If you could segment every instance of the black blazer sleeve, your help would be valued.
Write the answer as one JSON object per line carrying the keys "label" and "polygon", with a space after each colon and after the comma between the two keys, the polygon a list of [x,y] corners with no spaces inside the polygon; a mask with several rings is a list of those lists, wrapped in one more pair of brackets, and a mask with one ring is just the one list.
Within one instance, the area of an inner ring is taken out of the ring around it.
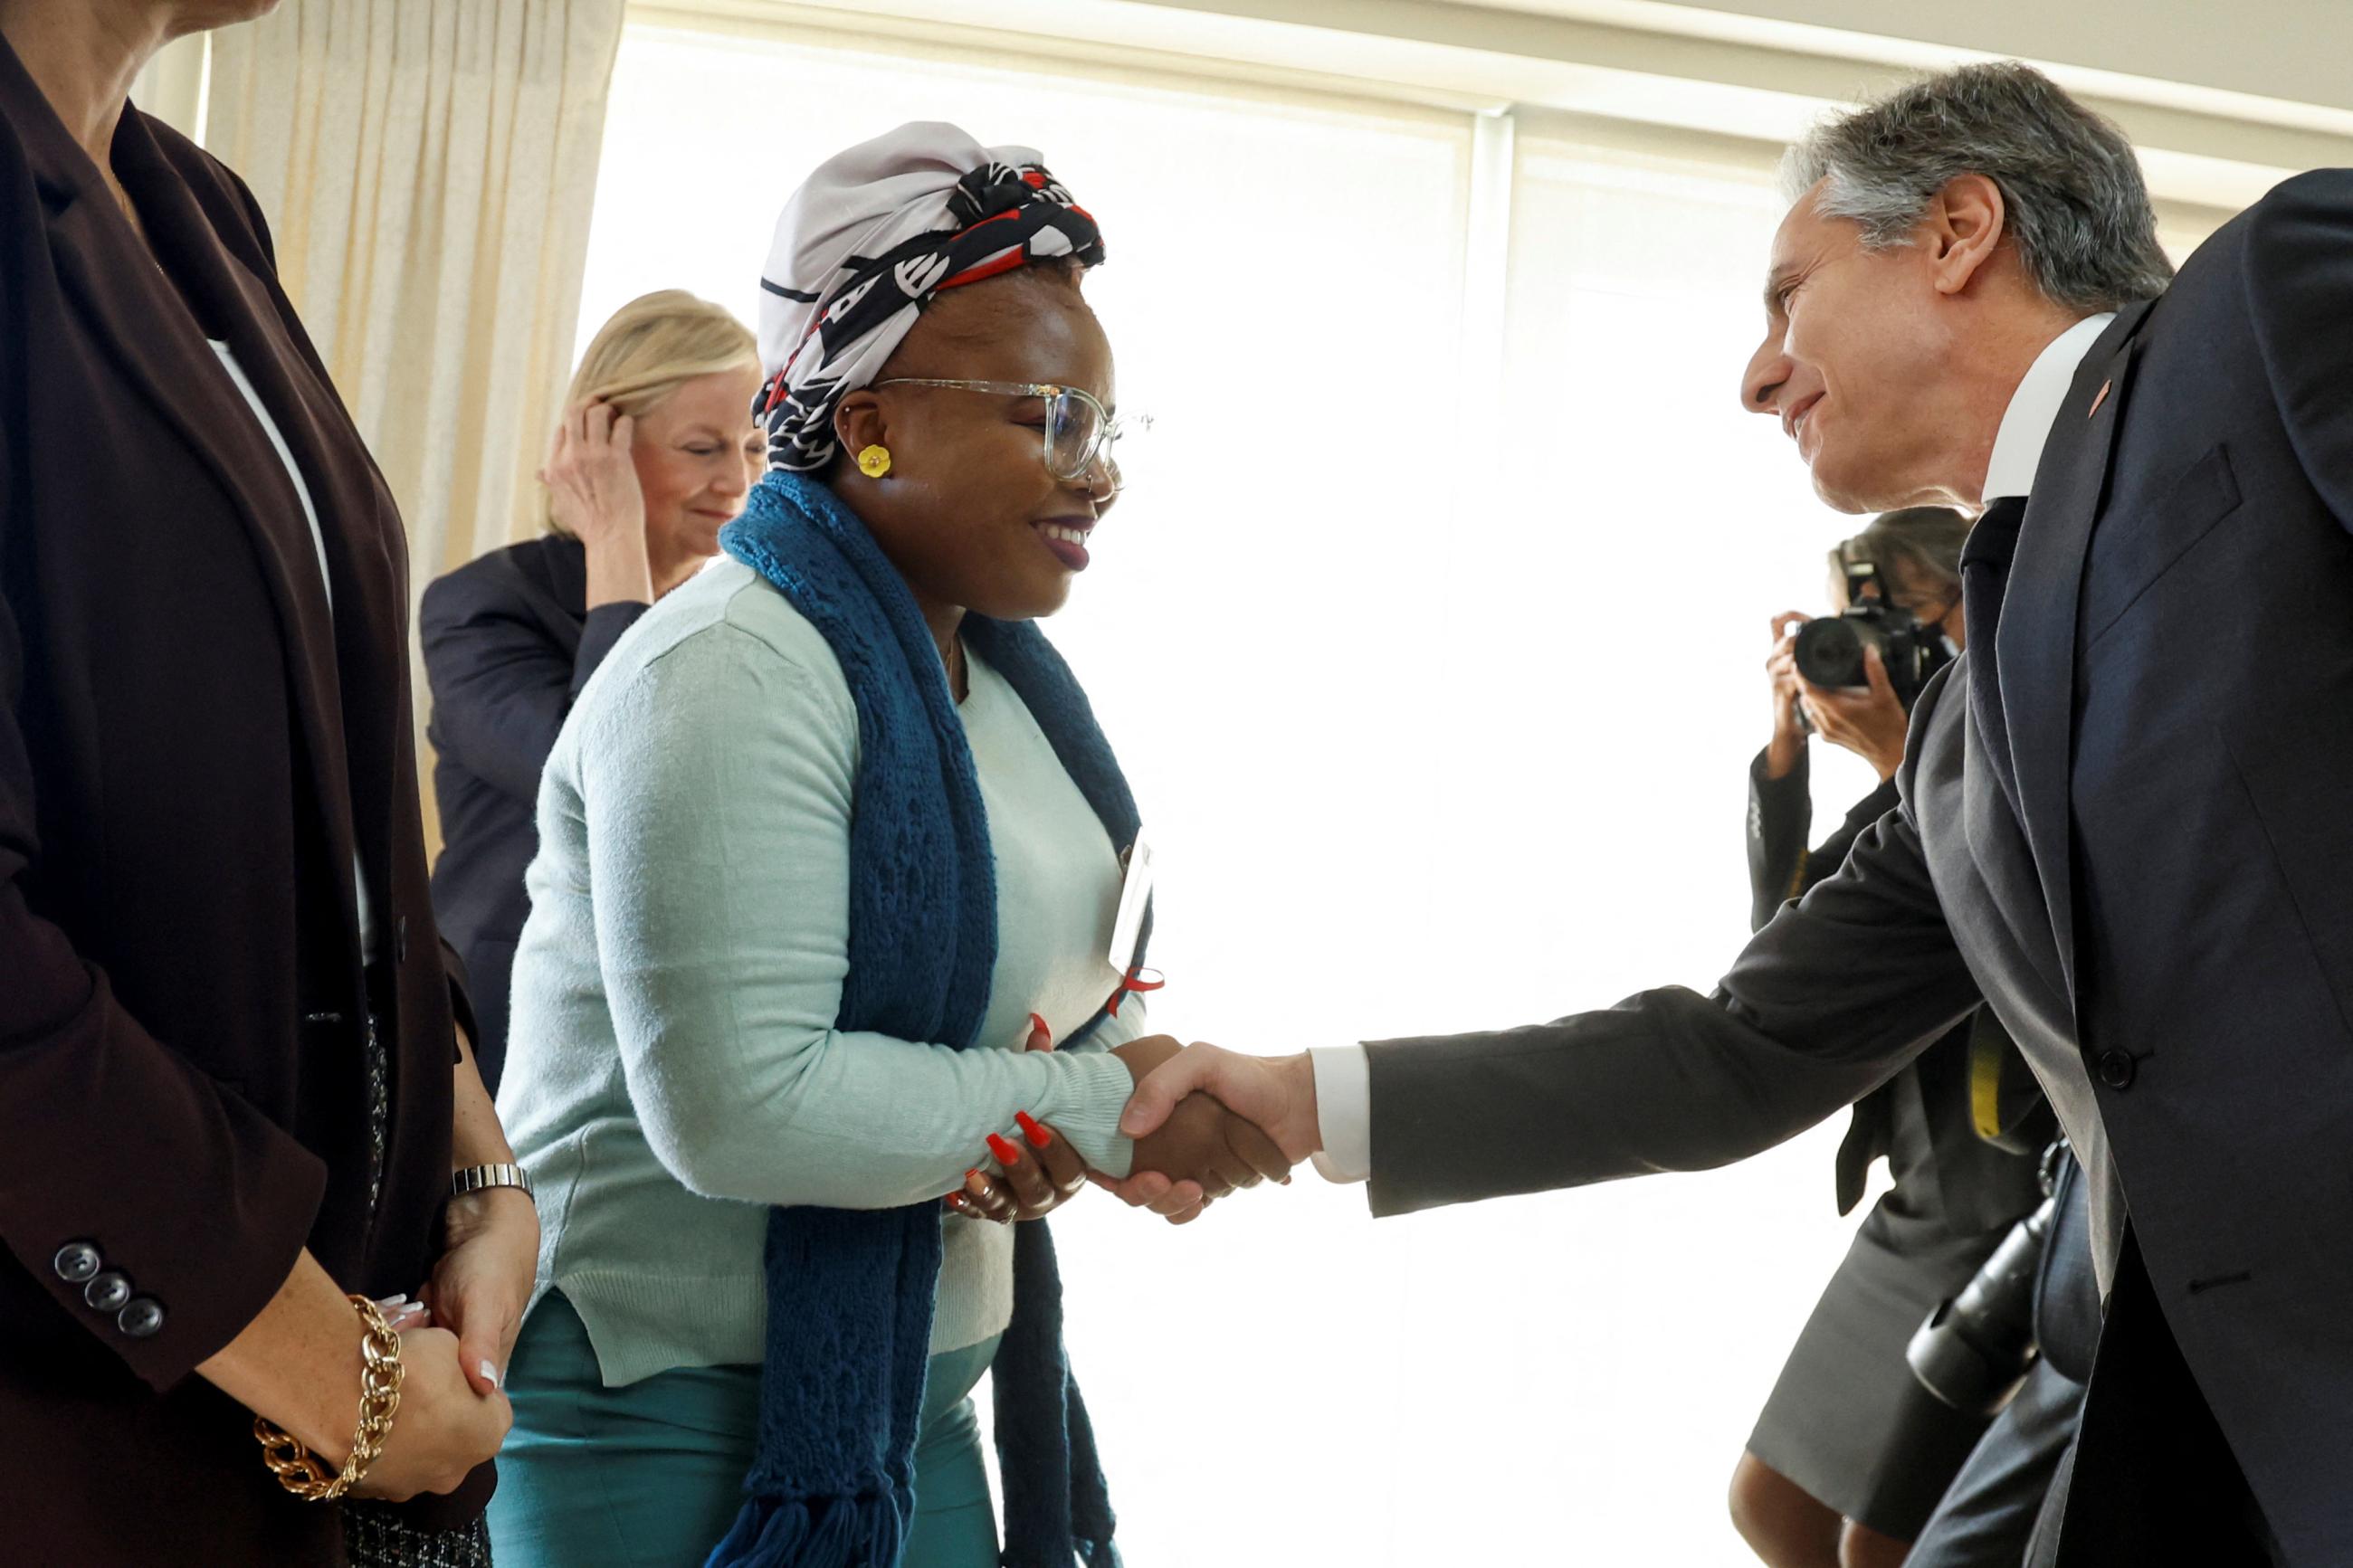
{"label": "black blazer sleeve", "polygon": [[[24,890],[41,858],[22,731],[13,712],[0,715],[0,1103],[40,1110],[12,1118],[0,1161],[0,1233],[24,1269],[84,1324],[158,1391],[174,1385],[235,1337],[266,1306],[304,1247],[326,1184],[326,1166],[287,1132],[155,1038],[117,1003],[105,975],[82,960],[60,928],[31,909]],[[82,1282],[60,1275],[59,1250],[86,1241],[106,1263],[135,1251],[137,1291],[168,1306],[168,1331],[142,1340],[116,1333],[85,1306]],[[16,690],[22,676],[14,619],[0,606],[0,684]],[[147,1173],[164,1169],[203,1175],[203,1181],[153,1182]]]}
{"label": "black blazer sleeve", "polygon": [[[26,428],[22,357],[11,351],[0,362],[0,1106],[14,1108],[0,1142],[0,1237],[26,1274],[155,1389],[172,1386],[237,1335],[272,1298],[306,1243],[326,1184],[326,1166],[293,1137],[154,1036],[118,1003],[108,979],[36,903],[43,851],[25,702],[27,661],[15,607],[34,526],[18,490],[12,434]],[[77,1242],[96,1247],[102,1268],[122,1268],[136,1291],[166,1305],[167,1325],[150,1338],[129,1338],[86,1305],[81,1283],[60,1275],[59,1250]],[[13,216],[0,242],[0,342],[20,343],[15,247],[43,243],[37,221],[20,233]],[[0,212],[37,213],[28,174],[12,141],[0,134]],[[184,1179],[154,1181],[156,1171],[179,1172]]]}
{"label": "black blazer sleeve", "polygon": [[1809,860],[1806,840],[1810,827],[1810,752],[1801,750],[1791,773],[1777,780],[1767,773],[1767,752],[1760,750],[1749,772],[1749,806],[1746,836],[1752,897],[1751,931],[1761,930],[1788,900],[1800,895]]}
{"label": "black blazer sleeve", "polygon": [[1862,832],[1899,805],[1899,791],[1894,780],[1884,781],[1851,809],[1841,826],[1810,851],[1805,843],[1810,827],[1810,754],[1803,752],[1788,775],[1778,780],[1767,776],[1765,753],[1760,752],[1751,767],[1748,844],[1752,900],[1752,931],[1761,931],[1788,900],[1798,898],[1836,872]]}
{"label": "black blazer sleeve", "polygon": [[1747,946],[1711,997],[1680,987],[1644,992],[1609,1009],[1502,1032],[1375,1043],[1368,1047],[1374,1168],[1369,1191],[1374,1213],[1383,1215],[1664,1171],[1711,1168],[1737,1161],[1790,1137],[1873,1090],[1973,1008],[1980,998],[1945,922],[1907,807],[1865,829],[1841,868],[1774,919]]}
{"label": "black blazer sleeve", "polygon": [[[1798,899],[1839,869],[1862,833],[1899,803],[1894,781],[1885,782],[1851,810],[1841,827],[1810,851],[1805,843],[1810,827],[1810,750],[1799,752],[1797,765],[1780,780],[1767,775],[1767,753],[1761,751],[1751,766],[1748,853],[1752,894],[1752,931],[1763,930],[1789,900]],[[1840,1215],[1854,1209],[1865,1190],[1871,1162],[1888,1152],[1889,1110],[1883,1095],[1875,1094],[1855,1102],[1854,1120],[1836,1155],[1834,1192]]]}
{"label": "black blazer sleeve", "polygon": [[460,569],[432,583],[422,597],[419,622],[424,659],[432,693],[434,738],[444,755],[529,808],[535,804],[542,772],[574,700],[619,637],[649,606],[639,604],[607,604],[588,612],[576,654],[567,656],[548,636],[515,584],[490,574]]}
{"label": "black blazer sleeve", "polygon": [[2255,340],[2289,437],[2306,477],[2343,526],[2353,531],[2353,398],[2347,395],[2347,367],[2353,364],[2353,170],[2333,169],[2310,172],[2284,183],[2250,211],[2245,289]]}

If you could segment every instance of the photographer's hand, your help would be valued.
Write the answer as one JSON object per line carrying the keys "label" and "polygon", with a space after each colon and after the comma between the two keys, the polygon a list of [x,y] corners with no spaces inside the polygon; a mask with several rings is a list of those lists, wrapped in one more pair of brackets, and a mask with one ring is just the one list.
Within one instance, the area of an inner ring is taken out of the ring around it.
{"label": "photographer's hand", "polygon": [[1776,779],[1785,778],[1793,771],[1803,753],[1808,736],[1800,716],[1801,684],[1794,664],[1794,638],[1796,628],[1811,618],[1801,612],[1789,611],[1772,617],[1773,649],[1765,664],[1772,689],[1774,722],[1767,752],[1767,776]]}
{"label": "photographer's hand", "polygon": [[1903,760],[1910,719],[1894,691],[1877,647],[1866,647],[1863,657],[1868,687],[1853,689],[1827,689],[1798,678],[1801,689],[1800,703],[1815,730],[1826,739],[1862,757],[1873,766],[1883,782],[1893,778]]}

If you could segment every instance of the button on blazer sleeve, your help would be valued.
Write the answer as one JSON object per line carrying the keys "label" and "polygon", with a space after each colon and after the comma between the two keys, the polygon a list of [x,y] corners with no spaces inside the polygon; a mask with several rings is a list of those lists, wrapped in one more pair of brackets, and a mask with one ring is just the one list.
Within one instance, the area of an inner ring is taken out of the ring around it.
{"label": "button on blazer sleeve", "polygon": [[[116,1001],[107,979],[40,910],[33,893],[42,858],[24,697],[26,675],[16,566],[29,556],[31,519],[23,513],[10,467],[10,443],[22,426],[21,389],[0,381],[0,1239],[65,1310],[158,1390],[174,1384],[235,1337],[283,1284],[306,1240],[325,1184],[325,1166],[287,1133],[152,1035]],[[58,1256],[79,1244],[96,1250],[101,1273],[85,1282]],[[162,1318],[101,1309],[123,1289],[161,1306]],[[0,333],[16,308],[0,265]],[[6,210],[24,210],[29,195],[0,191]],[[185,1173],[180,1181],[153,1181],[156,1170]],[[89,1292],[112,1274],[127,1285]]]}
{"label": "button on blazer sleeve", "polygon": [[1377,1215],[1667,1171],[1713,1169],[1786,1140],[1872,1091],[1979,1002],[1940,910],[1907,807],[1862,832],[1842,868],[1780,913],[1748,944],[1712,996],[1676,986],[1641,993],[1610,1008],[1502,1032],[1379,1042],[1368,1046],[1375,1159],[1369,1197]]}

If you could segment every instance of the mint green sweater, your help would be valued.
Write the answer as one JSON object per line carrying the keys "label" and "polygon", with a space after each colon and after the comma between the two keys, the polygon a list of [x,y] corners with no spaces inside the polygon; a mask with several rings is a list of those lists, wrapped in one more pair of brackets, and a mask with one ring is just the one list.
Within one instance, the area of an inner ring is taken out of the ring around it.
{"label": "mint green sweater", "polygon": [[[817,630],[748,567],[723,557],[654,606],[625,635],[582,693],[545,767],[538,806],[540,850],[526,877],[533,905],[514,961],[510,1044],[498,1109],[537,1186],[543,1229],[537,1292],[560,1288],[586,1323],[608,1385],[677,1367],[760,1362],[765,1331],[764,1236],[769,1205],[883,1208],[939,1199],[987,1158],[986,1139],[1025,1110],[1059,1129],[1094,1167],[1124,1176],[1133,1148],[1115,1130],[1131,1085],[1125,1066],[1099,1049],[1136,1037],[1143,1010],[1133,995],[1087,1050],[1024,1052],[1033,1009],[1061,1039],[1091,1019],[1119,981],[1107,955],[1121,875],[1113,845],[1014,691],[976,658],[963,710],[997,858],[999,949],[980,1045],[970,1050],[834,1028],[847,963],[849,832],[859,749],[856,710],[837,661]],[[1011,1310],[1010,1228],[944,1215],[946,1236],[933,1352],[960,1349],[1003,1331]]]}

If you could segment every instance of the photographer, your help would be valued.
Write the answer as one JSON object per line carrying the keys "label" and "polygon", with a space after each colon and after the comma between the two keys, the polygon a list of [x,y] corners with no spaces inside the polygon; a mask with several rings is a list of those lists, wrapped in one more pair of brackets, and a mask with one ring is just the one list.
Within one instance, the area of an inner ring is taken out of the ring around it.
{"label": "photographer", "polygon": [[[1794,1347],[1737,1467],[1728,1499],[1736,1525],[1760,1559],[1777,1568],[1834,1568],[1900,1563],[1988,1424],[1987,1415],[1947,1408],[1919,1385],[1905,1359],[1905,1343],[1928,1313],[1965,1285],[2015,1223],[2041,1202],[2036,1153],[2046,1140],[2015,1124],[2042,1114],[2024,1064],[1991,1019],[1965,1021],[1856,1107],[1835,1165],[1841,1214],[1859,1203],[1872,1160],[1887,1158],[1894,1185],[1870,1213]],[[1855,837],[1894,806],[1911,699],[1965,639],[1957,564],[1968,521],[1942,507],[1891,511],[1832,553],[1836,624],[1789,612],[1772,620],[1773,735],[1752,768],[1747,836],[1755,927],[1839,868]],[[1809,738],[1815,733],[1866,759],[1882,780],[1828,839],[1810,851]],[[1838,685],[1806,678],[1830,673],[1844,661]],[[2021,1547],[2031,1512],[2017,1527]]]}

